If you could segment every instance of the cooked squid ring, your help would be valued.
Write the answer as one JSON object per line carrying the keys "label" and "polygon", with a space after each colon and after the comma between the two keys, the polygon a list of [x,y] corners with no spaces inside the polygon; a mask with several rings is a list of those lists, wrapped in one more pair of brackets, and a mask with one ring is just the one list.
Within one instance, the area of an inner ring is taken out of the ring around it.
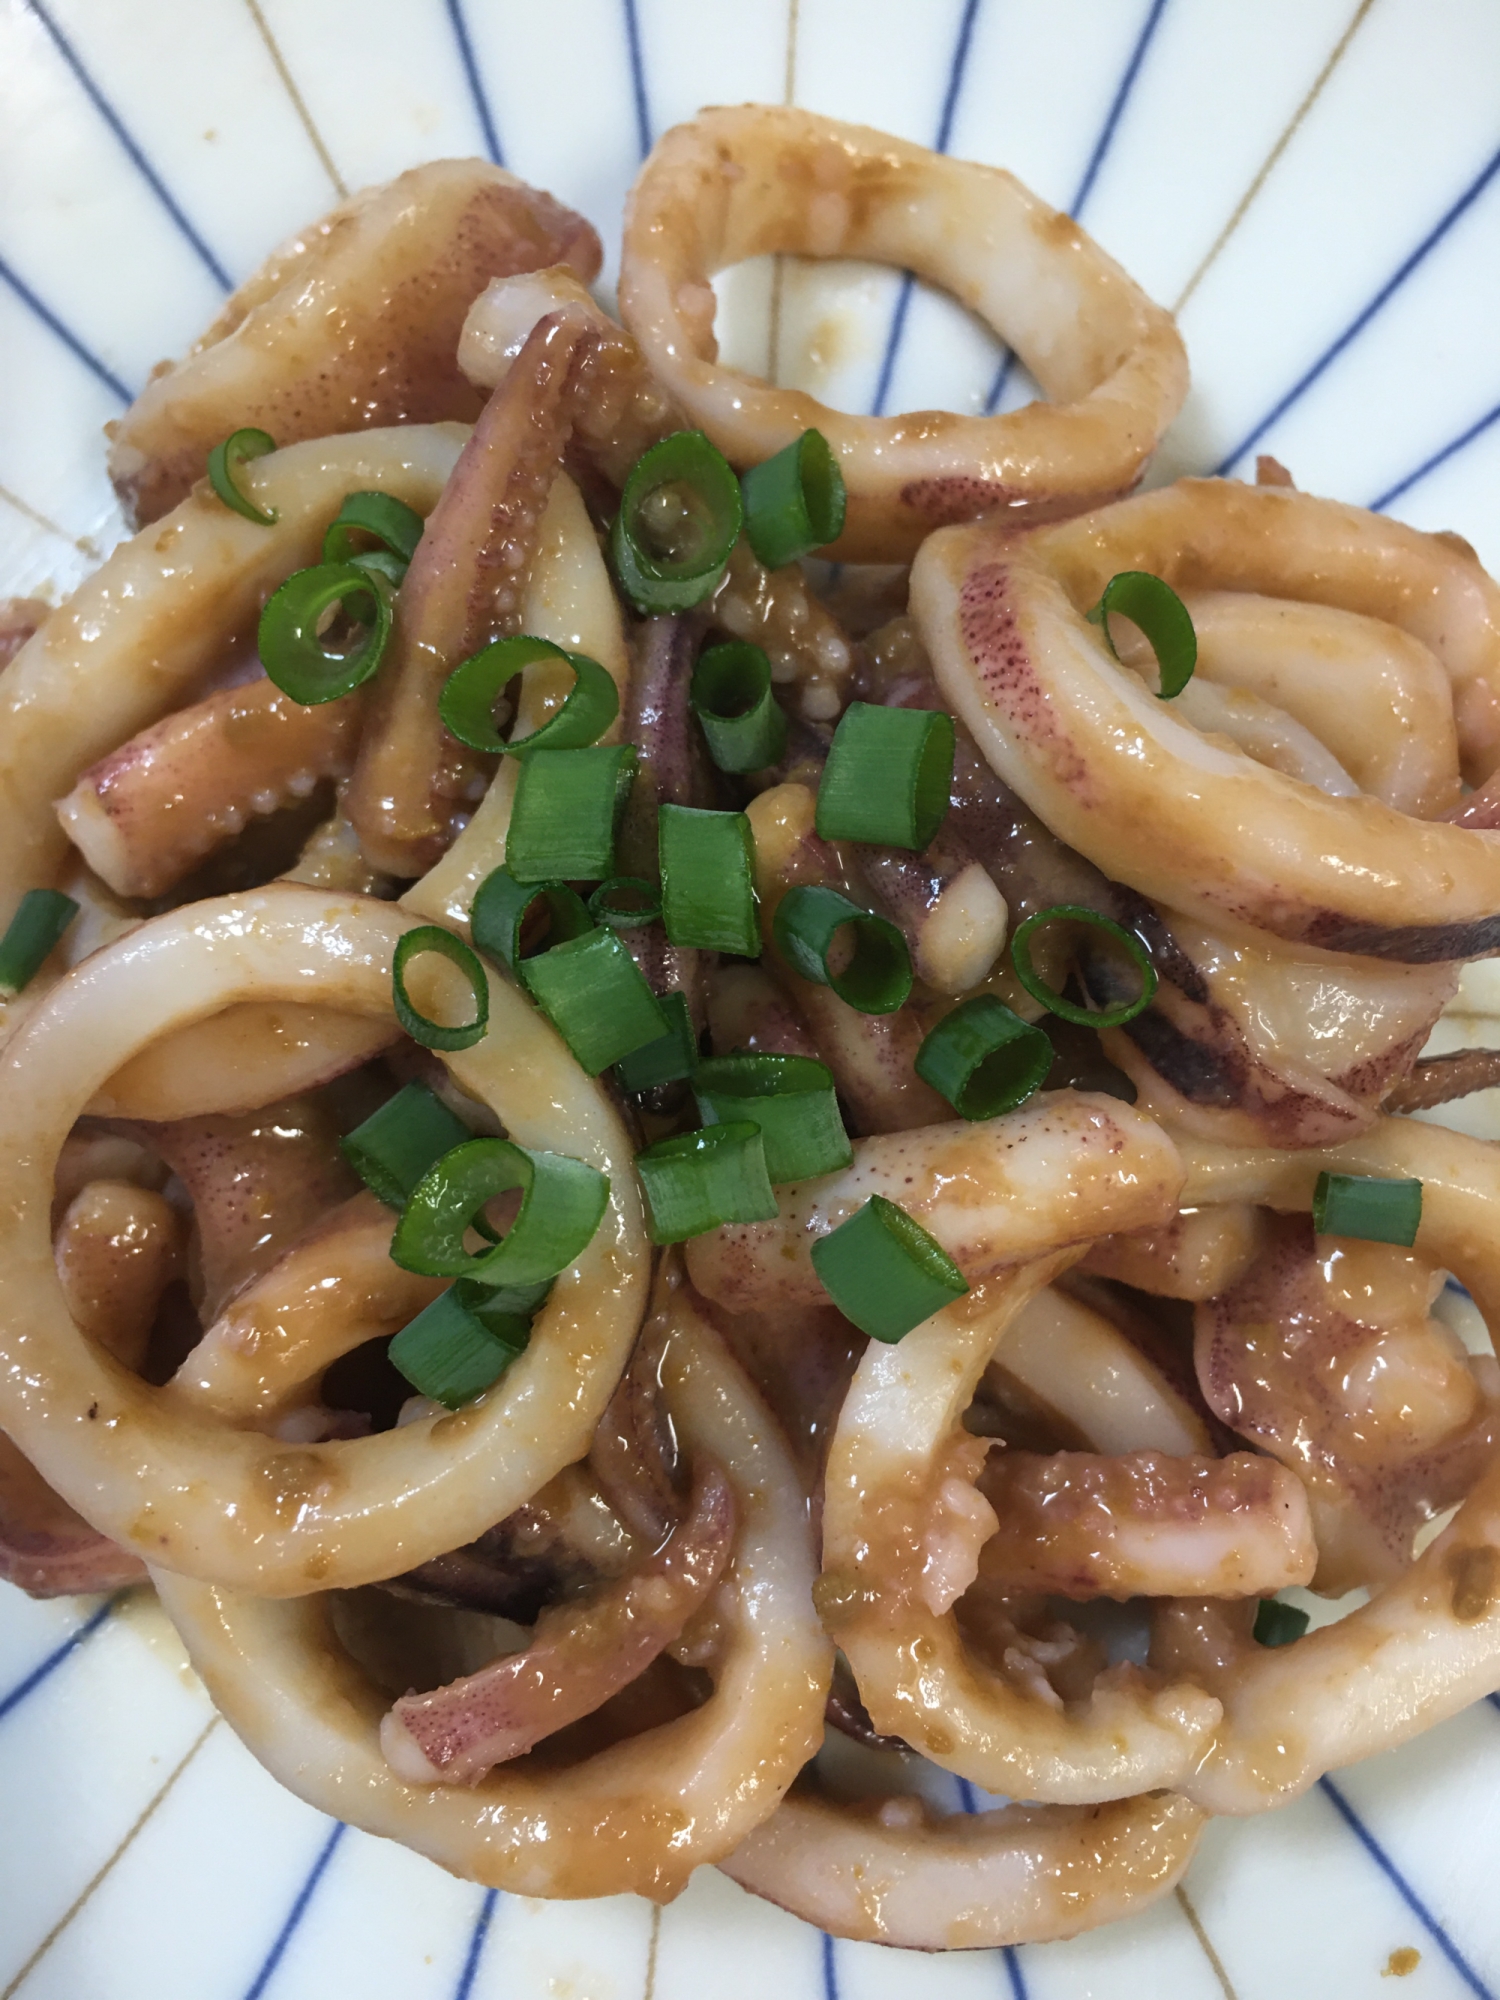
{"label": "cooked squid ring", "polygon": [[1085,615],[1116,571],[1144,568],[1175,583],[1229,586],[1314,598],[1382,617],[1429,644],[1453,682],[1460,743],[1471,774],[1483,777],[1500,756],[1500,735],[1469,721],[1500,687],[1500,588],[1450,543],[1361,510],[1291,492],[1222,481],[1185,481],[1066,526],[1012,538],[984,526],[946,529],[926,543],[912,571],[912,604],[946,701],[971,729],[986,759],[1065,842],[1106,865],[1111,876],[1220,932],[1260,931],[1303,946],[1418,964],[1467,958],[1500,949],[1500,838],[1447,823],[1412,819],[1371,797],[1332,798],[1190,728],[1134,674],[1116,664]]}
{"label": "cooked squid ring", "polygon": [[1188,1865],[1203,1824],[1203,1815],[1183,1798],[1162,1794],[1092,1806],[1023,1806],[936,1817],[910,1794],[844,1804],[800,1784],[719,1868],[743,1887],[838,1937],[931,1951],[988,1948],[1061,1939],[1132,1914],[1170,1890]]}
{"label": "cooked squid ring", "polygon": [[90,766],[165,714],[195,698],[202,682],[238,642],[252,640],[261,604],[291,571],[318,560],[321,538],[348,491],[376,487],[425,512],[436,503],[464,441],[458,428],[412,427],[309,442],[269,455],[247,468],[243,479],[259,503],[280,509],[278,523],[267,527],[235,514],[205,486],[182,501],[169,517],[124,543],[23,648],[0,681],[0,925],[6,921],[26,888],[53,884],[69,849],[52,807]]}
{"label": "cooked squid ring", "polygon": [[[1500,1686],[1500,1464],[1491,1464],[1449,1525],[1413,1565],[1361,1608],[1281,1649],[1251,1648],[1209,1681],[1225,1708],[1212,1754],[1180,1787],[1208,1811],[1239,1814],[1269,1809],[1295,1798],[1328,1770],[1408,1740]],[[1500,1324],[1500,1156],[1493,1145],[1435,1126],[1391,1118],[1367,1135],[1332,1148],[1300,1153],[1239,1153],[1187,1142],[1190,1200],[1254,1199],[1281,1210],[1306,1209],[1321,1170],[1423,1181],[1423,1207],[1416,1254],[1460,1275],[1491,1329]]]}
{"label": "cooked squid ring", "polygon": [[[627,207],[620,280],[621,312],[661,384],[739,468],[764,460],[815,426],[838,454],[848,493],[846,529],[831,554],[855,561],[906,561],[934,526],[998,510],[1011,523],[1056,519],[1130,490],[1187,393],[1188,363],[1174,324],[1081,229],[1001,170],[945,157],[879,132],[787,107],[747,106],[707,111],[660,139],[637,179]],[[846,415],[801,392],[778,389],[716,362],[711,276],[733,263],[770,252],[873,260],[915,272],[943,287],[1010,341],[1050,399],[1003,416],[971,417],[931,411],[886,418]]]}
{"label": "cooked squid ring", "polygon": [[585,280],[594,278],[602,261],[599,239],[586,220],[503,170],[476,159],[425,163],[384,185],[362,190],[278,249],[227,301],[221,314],[183,361],[159,370],[123,418],[111,425],[110,476],[136,521],[152,522],[186,495],[213,447],[242,425],[264,428],[281,444],[393,423],[475,420],[481,401],[457,367],[456,350],[465,314],[476,295],[495,276],[565,262]]}
{"label": "cooked squid ring", "polygon": [[220,1013],[150,1043],[109,1078],[88,1105],[91,1116],[168,1124],[191,1116],[246,1113],[280,1098],[310,1091],[364,1064],[400,1037],[395,1023],[342,1014],[325,1007],[251,1001],[228,1007]]}
{"label": "cooked squid ring", "polygon": [[517,1143],[576,1154],[610,1174],[610,1205],[592,1244],[554,1286],[526,1352],[493,1389],[469,1407],[374,1436],[291,1449],[262,1434],[214,1425],[91,1349],[67,1313],[54,1271],[48,1222],[53,1165],[83,1103],[144,1041],[250,997],[323,999],[342,1012],[389,1018],[392,952],[407,923],[390,905],[280,884],[247,896],[197,904],[161,917],[86,962],[51,993],[8,1048],[0,1072],[0,1128],[8,1137],[0,1170],[0,1420],[46,1479],[102,1531],[157,1564],[239,1588],[281,1595],[369,1582],[470,1542],[583,1453],[627,1357],[644,1308],[648,1254],[627,1135],[601,1091],[584,1076],[546,1022],[503,979],[490,979],[490,1030],[483,1042],[444,1059],[458,1084],[495,1110]]}
{"label": "cooked squid ring", "polygon": [[385,1762],[378,1733],[389,1700],[338,1645],[324,1599],[273,1602],[159,1573],[157,1586],[215,1703],[261,1761],[288,1787],[317,1807],[370,1832],[400,1840],[457,1873],[519,1894],[573,1897],[636,1891],[666,1902],[680,1892],[695,1865],[725,1856],[769,1812],[818,1745],[833,1658],[809,1602],[814,1563],[804,1495],[777,1426],[682,1290],[666,1304],[672,1326],[662,1371],[667,1404],[684,1446],[717,1459],[734,1489],[740,1524],[727,1578],[712,1601],[722,1628],[710,1699],[689,1713],[567,1767],[501,1766],[469,1789],[406,1783]]}

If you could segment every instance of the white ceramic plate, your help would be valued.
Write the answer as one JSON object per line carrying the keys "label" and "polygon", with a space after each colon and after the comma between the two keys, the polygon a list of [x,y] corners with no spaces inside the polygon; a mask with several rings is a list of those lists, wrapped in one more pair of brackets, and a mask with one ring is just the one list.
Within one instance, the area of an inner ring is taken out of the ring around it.
{"label": "white ceramic plate", "polygon": [[[747,0],[2,0],[0,46],[0,591],[68,590],[120,533],[98,434],[161,357],[182,350],[273,243],[353,188],[432,156],[488,151],[592,217],[615,255],[622,198],[649,138],[704,103],[784,98],[1006,166],[1083,221],[1157,298],[1179,307],[1196,386],[1157,471],[1248,470],[1255,449],[1275,452],[1307,487],[1461,532],[1500,567],[1500,7],[1488,0]],[[1138,1920],[1062,1945],[931,1958],[830,1941],[703,1870],[679,1903],[545,1904],[480,1892],[397,1848],[333,1825],[278,1789],[215,1718],[151,1602],[35,1604],[0,1586],[0,2000],[487,2000],[982,2000],[1218,2000],[1487,1995],[1500,1988],[1500,1711],[1485,1702],[1409,1747],[1342,1774],[1281,1815],[1211,1826],[1183,1890]],[[780,375],[852,407],[983,406],[997,384],[998,350],[970,321],[890,275],[859,267],[788,278],[776,344]],[[747,270],[724,285],[732,357],[767,366],[766,274]]]}

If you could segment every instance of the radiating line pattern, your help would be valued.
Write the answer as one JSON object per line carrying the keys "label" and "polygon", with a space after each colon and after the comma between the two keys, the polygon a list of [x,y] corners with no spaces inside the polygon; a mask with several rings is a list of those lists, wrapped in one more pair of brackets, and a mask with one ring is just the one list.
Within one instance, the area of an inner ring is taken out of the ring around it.
{"label": "radiating line pattern", "polygon": [[653,142],[653,129],[649,106],[642,50],[637,0],[622,0],[630,76],[640,156],[643,160],[649,152]]}
{"label": "radiating line pattern", "polygon": [[98,1607],[78,1628],[0,1699],[0,1722],[4,1720],[17,1709],[69,1658],[97,1632],[110,1616],[116,1600],[110,1599]]}
{"label": "radiating line pattern", "polygon": [[254,1979],[244,1995],[244,2000],[260,2000],[271,1983],[291,1942],[304,1919],[324,1875],[348,1829],[345,1824],[336,1821],[299,1891]]}
{"label": "radiating line pattern", "polygon": [[454,1990],[454,2000],[469,2000],[479,1971],[499,1894],[495,1889],[488,1889],[484,1892],[471,1932],[458,1983]]}
{"label": "radiating line pattern", "polygon": [[245,4],[297,117],[340,199],[348,199],[349,189],[339,171],[299,88],[278,41],[267,20],[258,0],[245,0]]}
{"label": "radiating line pattern", "polygon": [[506,164],[490,103],[478,66],[469,31],[462,0],[445,0],[445,5],[474,108],[488,156],[493,163],[502,166]]}
{"label": "radiating line pattern", "polygon": [[836,1952],[836,1942],[832,1935],[824,1932],[821,1941],[821,1962],[822,1984],[824,2000],[840,2000],[840,1989],[837,1975]]}
{"label": "radiating line pattern", "polygon": [[203,265],[226,293],[233,288],[230,276],[161,177],[71,44],[41,0],[27,0],[28,6],[48,34],[64,63]]}
{"label": "radiating line pattern", "polygon": [[1368,503],[1372,510],[1383,511],[1490,429],[1500,420],[1500,402],[1482,416],[1419,463],[1409,472]]}
{"label": "radiating line pattern", "polygon": [[68,350],[80,362],[125,405],[132,401],[132,392],[33,289],[5,259],[0,258],[0,278],[27,308]]}

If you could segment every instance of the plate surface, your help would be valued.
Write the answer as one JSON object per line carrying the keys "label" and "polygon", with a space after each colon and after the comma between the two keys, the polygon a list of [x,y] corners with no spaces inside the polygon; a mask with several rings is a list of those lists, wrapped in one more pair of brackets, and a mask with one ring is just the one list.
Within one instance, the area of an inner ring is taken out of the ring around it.
{"label": "plate surface", "polygon": [[[616,261],[622,197],[652,136],[705,103],[786,99],[1003,165],[1077,216],[1155,297],[1179,309],[1195,386],[1154,472],[1252,471],[1256,451],[1274,452],[1305,487],[1461,533],[1500,570],[1500,9],[1483,0],[829,0],[422,0],[3,0],[0,30],[0,590],[65,594],[121,534],[98,435],[164,355],[180,352],[274,243],[352,189],[433,156],[487,152],[591,216]],[[933,1958],[829,1941],[704,1870],[664,1913],[631,1898],[568,1906],[487,1894],[392,1846],[335,1826],[277,1788],[218,1722],[151,1602],[34,1604],[0,1585],[0,2000],[323,2000],[700,2000],[1023,2000],[1219,2000],[1488,1995],[1500,1989],[1500,1704],[1486,1701],[1412,1745],[1337,1776],[1286,1813],[1210,1827],[1183,1891],[1139,1919],[1064,1945]],[[748,269],[724,282],[728,355],[853,408],[1004,406],[1027,395],[993,341],[954,309],[885,272],[788,271],[773,335],[768,273]],[[1491,1036],[1500,1010],[1478,980],[1469,1027]]]}

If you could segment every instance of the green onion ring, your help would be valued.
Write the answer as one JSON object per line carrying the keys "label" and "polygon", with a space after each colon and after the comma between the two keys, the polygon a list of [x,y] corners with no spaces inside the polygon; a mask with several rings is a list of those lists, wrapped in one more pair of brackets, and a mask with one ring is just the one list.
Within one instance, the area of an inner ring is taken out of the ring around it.
{"label": "green onion ring", "polygon": [[[1057,905],[1034,913],[1018,926],[1011,939],[1011,959],[1017,976],[1025,990],[1044,1007],[1065,1021],[1095,1029],[1118,1027],[1133,1020],[1148,1007],[1157,989],[1158,977],[1146,947],[1137,936],[1109,918],[1081,906]],[[1142,990],[1138,997],[1113,1009],[1094,1011],[1070,1001],[1045,983],[1036,971],[1031,960],[1030,941],[1037,928],[1055,921],[1076,921],[1105,933],[1125,951],[1141,974]]]}
{"label": "green onion ring", "polygon": [[222,502],[245,518],[262,525],[274,525],[279,519],[279,510],[259,508],[238,485],[236,476],[242,464],[273,452],[276,448],[272,437],[264,430],[248,427],[237,430],[209,452],[207,464],[208,477],[215,493]]}
{"label": "green onion ring", "polygon": [[[592,745],[617,717],[620,697],[614,680],[599,663],[586,656],[572,654],[542,637],[518,635],[495,641],[461,663],[447,679],[439,699],[440,716],[450,733],[467,746],[494,754],[507,752],[524,757],[540,749],[559,750]],[[508,681],[525,667],[543,661],[563,661],[573,669],[574,685],[557,711],[537,731],[518,740],[501,739],[491,715],[495,700]]]}
{"label": "green onion ring", "polygon": [[671,1025],[652,989],[615,931],[598,927],[523,961],[519,971],[524,985],[587,1074],[594,1075],[663,1037]]}
{"label": "green onion ring", "polygon": [[358,490],[346,494],[337,515],[326,531],[321,549],[324,563],[355,563],[364,551],[355,538],[356,532],[373,536],[403,571],[413,557],[425,525],[423,517],[399,498],[374,490]]}
{"label": "green onion ring", "polygon": [[[865,1014],[893,1013],[903,1005],[911,992],[913,974],[906,940],[894,924],[863,909],[838,892],[823,886],[797,885],[786,892],[776,910],[772,930],[778,948],[793,970],[815,983],[828,985],[847,1004]],[[847,966],[836,974],[828,968],[828,955],[837,934],[847,926],[854,928],[855,952]]]}
{"label": "green onion ring", "polygon": [[916,1072],[966,1120],[982,1120],[1001,1115],[1027,1101],[1044,1082],[1056,1055],[1045,1031],[1020,1019],[994,995],[980,993],[956,1006],[926,1036],[913,1063]]}
{"label": "green onion ring", "polygon": [[1273,1648],[1291,1644],[1304,1635],[1310,1623],[1309,1613],[1273,1598],[1260,1599],[1254,1622],[1252,1636],[1259,1645]]}
{"label": "green onion ring", "polygon": [[839,462],[821,432],[811,428],[782,451],[742,475],[746,534],[757,560],[767,569],[779,568],[837,540],[844,526],[847,494]]}
{"label": "green onion ring", "polygon": [[406,1085],[340,1141],[340,1149],[370,1190],[386,1205],[400,1212],[420,1179],[442,1155],[471,1136],[468,1128],[427,1086],[414,1081]]}
{"label": "green onion ring", "polygon": [[[596,923],[614,930],[625,930],[647,926],[661,917],[662,905],[658,890],[642,877],[614,876],[600,884],[587,899],[587,911]],[[635,903],[620,900],[626,896],[638,899]]]}
{"label": "green onion ring", "polygon": [[[298,704],[311,706],[338,699],[373,677],[380,664],[392,630],[391,596],[384,579],[352,564],[325,564],[295,572],[269,598],[259,620],[258,651],[269,678]],[[370,627],[366,638],[348,654],[328,652],[321,644],[317,632],[323,615],[337,603]]]}
{"label": "green onion ring", "polygon": [[684,993],[675,989],[662,996],[658,1004],[668,1027],[666,1033],[642,1044],[614,1064],[614,1075],[621,1089],[632,1095],[639,1095],[694,1075],[698,1057],[697,1041]]}
{"label": "green onion ring", "polygon": [[817,1059],[785,1054],[756,1052],[713,1058],[698,1064],[693,1072],[693,1091],[705,1126],[749,1120],[761,1129],[767,1172],[773,1186],[797,1182],[839,1170],[853,1164],[852,1146],[840,1116],[832,1073]]}
{"label": "green onion ring", "polygon": [[1109,615],[1117,612],[1136,624],[1151,645],[1158,663],[1160,682],[1157,694],[1159,699],[1170,699],[1181,693],[1192,677],[1196,666],[1197,642],[1191,616],[1179,596],[1160,578],[1148,572],[1129,571],[1116,574],[1106,586],[1098,603],[1085,616],[1100,626],[1111,653],[1118,657],[1109,628]]}
{"label": "green onion ring", "polygon": [[[628,598],[644,613],[688,609],[715,589],[743,525],[741,486],[728,462],[701,430],[675,432],[644,452],[628,475],[610,537],[610,552],[616,576]],[[670,486],[684,487],[697,503],[700,514],[697,547],[679,558],[653,552],[643,538],[644,515],[655,495]]]}
{"label": "green onion ring", "polygon": [[542,749],[522,759],[506,841],[506,865],[517,881],[602,881],[614,873],[616,828],[634,779],[637,753],[629,743],[558,750]]}
{"label": "green onion ring", "polygon": [[[465,1278],[491,1285],[526,1285],[550,1279],[576,1261],[596,1233],[608,1201],[609,1178],[590,1164],[569,1156],[523,1148],[501,1138],[485,1137],[467,1140],[444,1155],[417,1183],[393,1234],[390,1256],[402,1268],[422,1274]],[[466,1249],[465,1238],[491,1197],[519,1188],[522,1192],[521,1208],[499,1245],[475,1254]]]}
{"label": "green onion ring", "polygon": [[817,1275],[839,1311],[870,1337],[892,1343],[970,1290],[960,1269],[927,1231],[896,1204],[877,1194],[831,1233],[811,1244],[810,1254]]}
{"label": "green onion ring", "polygon": [[584,935],[593,927],[588,913],[575,891],[562,881],[521,884],[503,865],[489,874],[475,893],[470,913],[470,934],[477,949],[515,974],[522,960],[522,933],[528,916],[540,900],[545,906],[548,922],[546,939],[534,948],[543,951],[559,943]]}
{"label": "green onion ring", "polygon": [[31,889],[24,894],[0,942],[0,997],[10,997],[24,990],[77,915],[80,905],[68,895],[53,889]]}
{"label": "green onion ring", "polygon": [[[391,1340],[387,1349],[387,1359],[418,1393],[455,1411],[488,1389],[524,1351],[530,1324],[524,1317],[486,1311],[467,1304],[459,1280],[428,1305]],[[487,1297],[482,1287],[475,1290]]]}
{"label": "green onion ring", "polygon": [[769,1220],[777,1214],[776,1200],[767,1173],[760,1127],[742,1120],[668,1138],[637,1154],[636,1163],[646,1201],[652,1240],[660,1245],[683,1241],[728,1223]]}
{"label": "green onion ring", "polygon": [[752,772],[778,762],[785,750],[788,720],[773,695],[770,663],[763,649],[748,642],[732,641],[707,648],[697,661],[690,687],[690,704],[702,728],[713,763],[730,774]]}
{"label": "green onion ring", "polygon": [[816,826],[819,837],[831,841],[846,839],[921,851],[929,844],[949,810],[955,747],[955,725],[947,712],[851,702],[835,732],[817,794]]}
{"label": "green onion ring", "polygon": [[[395,947],[392,972],[394,1012],[404,1032],[425,1047],[441,1051],[456,1051],[475,1045],[486,1033],[489,1015],[488,978],[476,954],[460,939],[440,926],[426,924],[404,933]],[[470,1023],[455,1027],[443,1026],[420,1013],[410,1000],[405,987],[405,970],[412,958],[431,952],[446,958],[463,973],[470,986],[475,1004],[475,1017]]]}
{"label": "green onion ring", "polygon": [[1420,1226],[1423,1202],[1423,1183],[1418,1179],[1389,1180],[1373,1177],[1324,1172],[1318,1176],[1312,1204],[1313,1225],[1318,1234],[1390,1243],[1410,1248],[1415,1242]]}

